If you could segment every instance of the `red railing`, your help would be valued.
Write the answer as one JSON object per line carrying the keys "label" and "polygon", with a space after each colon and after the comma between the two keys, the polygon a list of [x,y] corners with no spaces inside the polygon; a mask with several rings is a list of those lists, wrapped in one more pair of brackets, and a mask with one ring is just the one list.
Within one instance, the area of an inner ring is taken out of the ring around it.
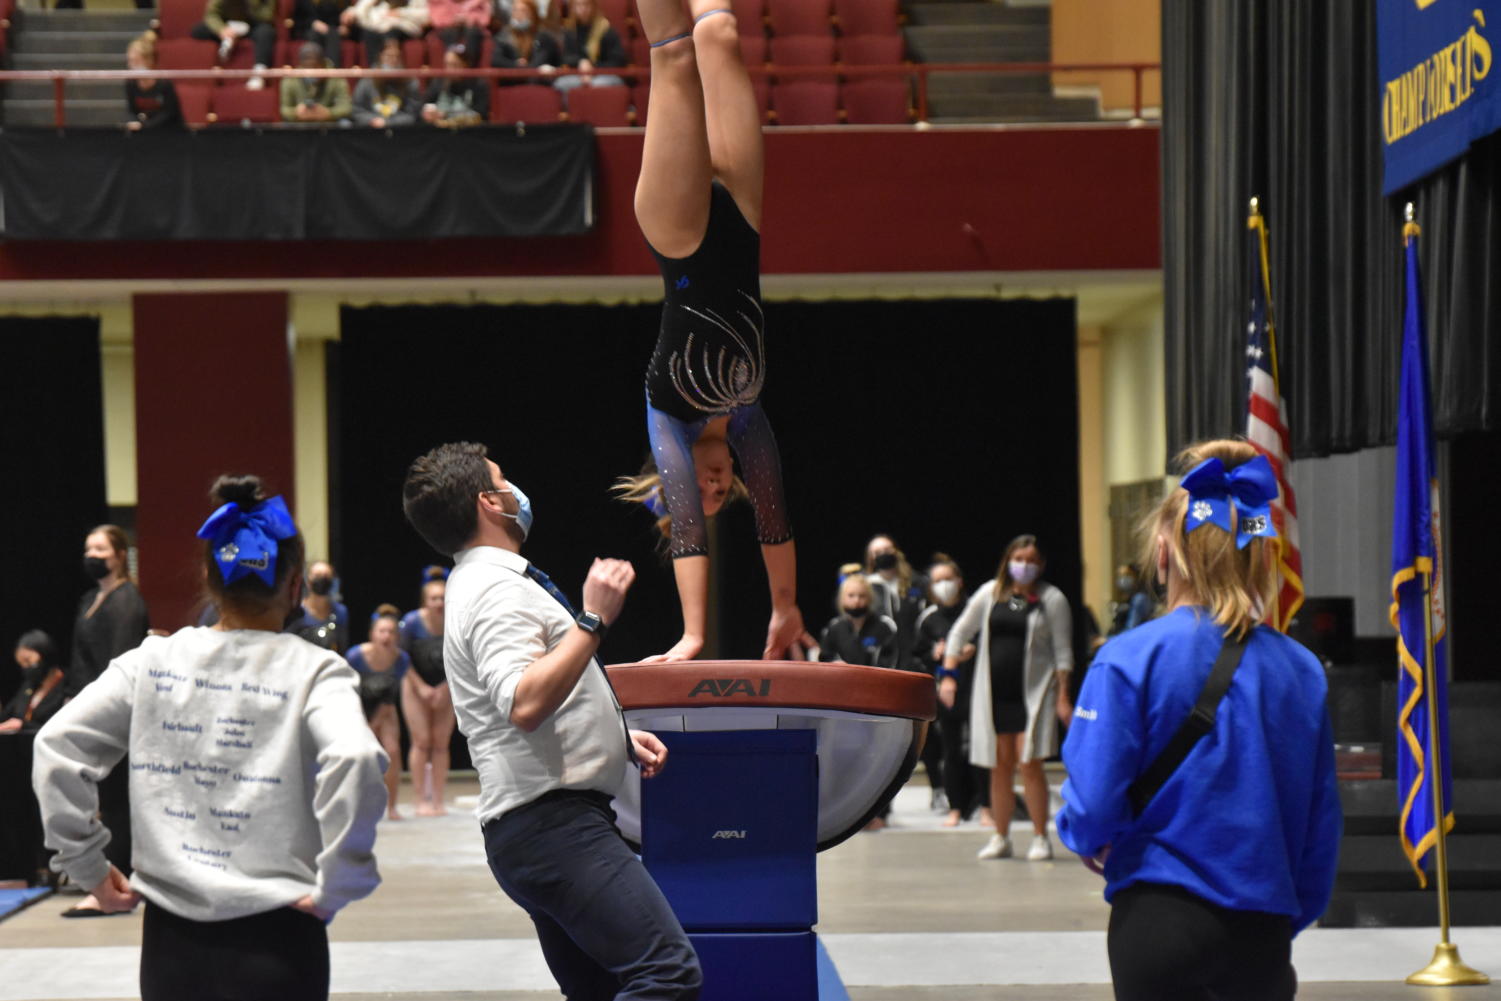
{"label": "red railing", "polygon": [[[24,70],[0,71],[0,83],[50,81],[53,85],[56,129],[66,127],[65,89],[68,82],[143,79],[214,82],[247,80],[258,77],[273,81],[286,77],[359,79],[367,77],[381,79],[486,78],[496,80],[533,80],[546,84],[563,75],[609,75],[640,81],[650,78],[649,67],[600,68],[593,71],[483,68],[455,71],[444,68],[418,68],[398,70],[277,68],[257,71],[249,69],[65,70]],[[1142,119],[1144,74],[1161,71],[1158,63],[907,63],[881,65],[778,66],[771,64],[748,67],[751,76],[784,79],[832,77],[907,77],[915,82],[915,114],[917,123],[928,122],[928,83],[931,75],[987,73],[1036,74],[1072,71],[1133,74],[1133,119]]]}

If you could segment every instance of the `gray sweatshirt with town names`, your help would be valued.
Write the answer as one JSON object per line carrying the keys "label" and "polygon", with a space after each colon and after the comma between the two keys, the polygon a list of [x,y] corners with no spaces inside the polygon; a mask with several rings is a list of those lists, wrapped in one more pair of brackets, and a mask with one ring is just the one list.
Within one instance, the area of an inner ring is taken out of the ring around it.
{"label": "gray sweatshirt with town names", "polygon": [[99,781],[128,753],[135,888],[154,903],[181,917],[202,921],[225,920],[273,910],[310,895],[317,906],[333,911],[372,892],[380,882],[373,853],[376,825],[387,804],[382,778],[387,758],[366,724],[357,693],[357,676],[343,659],[294,636],[263,631],[189,628],[164,638],[152,638],[120,657],[41,729],[36,739],[33,777],[54,867],[85,888],[97,885],[109,870],[102,850],[111,836],[96,817]]}

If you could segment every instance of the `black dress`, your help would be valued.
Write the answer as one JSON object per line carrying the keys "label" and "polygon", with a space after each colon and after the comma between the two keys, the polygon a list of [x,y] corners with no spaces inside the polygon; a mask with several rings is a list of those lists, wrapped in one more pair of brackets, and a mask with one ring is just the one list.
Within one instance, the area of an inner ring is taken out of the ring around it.
{"label": "black dress", "polygon": [[992,609],[989,621],[989,662],[993,724],[997,735],[1025,732],[1027,721],[1025,698],[1025,648],[1028,619],[1036,605],[1025,602],[1017,603],[1010,600],[997,600]]}

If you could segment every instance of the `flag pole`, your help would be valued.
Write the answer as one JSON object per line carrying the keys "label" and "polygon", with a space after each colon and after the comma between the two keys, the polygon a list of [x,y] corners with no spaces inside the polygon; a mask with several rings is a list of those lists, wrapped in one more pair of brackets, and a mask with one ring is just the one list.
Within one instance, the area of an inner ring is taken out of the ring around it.
{"label": "flag pole", "polygon": [[[1446,807],[1443,794],[1443,777],[1442,742],[1440,738],[1433,626],[1433,570],[1431,565],[1422,571],[1425,636],[1425,662],[1424,671],[1429,737],[1427,767],[1434,805],[1436,838],[1435,857],[1441,938],[1428,965],[1406,978],[1408,984],[1428,986],[1484,985],[1491,983],[1488,976],[1466,965],[1460,957],[1457,946],[1450,942],[1451,919],[1446,834]],[[1404,245],[1420,234],[1412,203],[1408,203],[1403,231]]]}

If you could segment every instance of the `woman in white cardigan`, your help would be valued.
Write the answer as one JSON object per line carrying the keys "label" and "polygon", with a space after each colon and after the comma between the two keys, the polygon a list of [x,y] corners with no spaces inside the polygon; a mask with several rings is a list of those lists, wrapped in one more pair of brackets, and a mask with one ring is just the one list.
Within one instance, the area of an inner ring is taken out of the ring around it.
{"label": "woman in white cardigan", "polygon": [[[982,859],[1011,857],[1012,848],[1008,833],[1014,809],[1013,787],[1016,770],[1021,770],[1024,797],[1036,834],[1026,858],[1035,862],[1053,857],[1047,833],[1049,794],[1042,762],[1059,750],[1058,722],[1068,723],[1072,713],[1067,680],[1073,666],[1071,615],[1067,598],[1056,588],[1040,580],[1045,560],[1034,536],[1024,534],[1009,542],[995,579],[978,588],[949,633],[945,649],[958,652],[979,635],[970,723],[970,760],[977,767],[991,768],[991,804],[997,832],[977,855]],[[945,655],[938,696],[951,706],[957,687],[957,658]]]}

